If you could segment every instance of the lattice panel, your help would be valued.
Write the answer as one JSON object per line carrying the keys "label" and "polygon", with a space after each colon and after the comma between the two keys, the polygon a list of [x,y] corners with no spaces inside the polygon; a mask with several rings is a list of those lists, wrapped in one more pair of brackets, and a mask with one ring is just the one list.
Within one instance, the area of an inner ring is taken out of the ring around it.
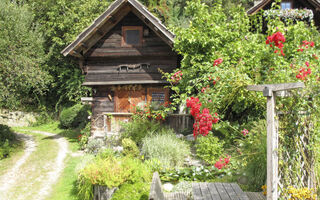
{"label": "lattice panel", "polygon": [[[300,133],[291,134],[288,130],[284,128],[289,124],[285,123],[281,123],[281,119],[280,118],[279,139],[279,186],[278,184],[279,192],[279,196],[283,199],[290,199],[287,195],[286,191],[289,186],[292,186],[296,188],[302,188],[306,187],[310,188],[314,188],[315,184],[315,176],[313,167],[314,165],[314,152],[310,151],[308,147],[309,142],[310,134],[308,127],[307,127],[302,130],[295,130]],[[302,122],[297,122],[296,125],[297,125]]]}

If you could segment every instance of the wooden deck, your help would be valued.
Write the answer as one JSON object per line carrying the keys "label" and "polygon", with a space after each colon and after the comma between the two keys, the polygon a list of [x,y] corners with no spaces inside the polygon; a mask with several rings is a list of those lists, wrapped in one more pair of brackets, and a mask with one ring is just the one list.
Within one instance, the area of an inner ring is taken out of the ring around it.
{"label": "wooden deck", "polygon": [[192,187],[194,200],[250,200],[246,194],[242,191],[238,184],[234,183],[193,183]]}
{"label": "wooden deck", "polygon": [[262,192],[245,192],[249,199],[252,200],[266,200],[266,196],[263,195]]}

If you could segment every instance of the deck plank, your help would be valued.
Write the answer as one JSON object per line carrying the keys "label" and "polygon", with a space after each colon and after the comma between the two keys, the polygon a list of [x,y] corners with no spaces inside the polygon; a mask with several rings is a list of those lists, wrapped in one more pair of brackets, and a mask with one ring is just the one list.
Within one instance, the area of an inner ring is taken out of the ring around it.
{"label": "deck plank", "polygon": [[203,198],[202,195],[200,188],[200,187],[199,183],[192,183],[192,188],[194,200],[207,200]]}
{"label": "deck plank", "polygon": [[219,194],[220,195],[222,200],[231,200],[231,199],[228,194],[224,187],[223,187],[222,183],[215,183],[215,185]]}
{"label": "deck plank", "polygon": [[231,200],[240,200],[240,197],[237,195],[232,186],[230,183],[222,183],[222,184],[227,192]]}
{"label": "deck plank", "polygon": [[266,196],[263,195],[262,192],[246,192],[246,194],[250,200],[266,200]]}
{"label": "deck plank", "polygon": [[208,188],[213,200],[222,200],[218,192],[214,183],[208,183]]}
{"label": "deck plank", "polygon": [[202,182],[204,183],[199,183],[200,188],[202,195],[204,198],[205,199],[212,199],[212,197],[209,191],[208,186],[207,184],[209,183],[206,183]]}
{"label": "deck plank", "polygon": [[230,184],[235,192],[238,196],[240,200],[249,200],[248,196],[245,194],[239,186],[238,184],[234,183],[230,183]]}

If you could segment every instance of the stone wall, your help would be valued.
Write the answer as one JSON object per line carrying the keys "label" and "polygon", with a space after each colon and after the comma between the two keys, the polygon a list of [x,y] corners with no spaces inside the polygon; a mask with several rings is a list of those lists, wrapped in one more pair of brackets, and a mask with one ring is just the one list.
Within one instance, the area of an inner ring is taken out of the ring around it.
{"label": "stone wall", "polygon": [[39,114],[30,112],[15,111],[11,111],[4,109],[0,109],[0,124],[4,124],[9,126],[11,127],[15,127],[28,126],[35,122],[36,122],[36,116]]}

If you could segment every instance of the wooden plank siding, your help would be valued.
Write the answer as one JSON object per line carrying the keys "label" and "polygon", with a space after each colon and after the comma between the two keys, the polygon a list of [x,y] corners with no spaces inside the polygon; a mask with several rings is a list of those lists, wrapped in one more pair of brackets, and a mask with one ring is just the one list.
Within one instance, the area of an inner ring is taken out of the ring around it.
{"label": "wooden plank siding", "polygon": [[[85,55],[84,67],[86,74],[84,85],[103,85],[109,82],[122,84],[120,83],[125,80],[127,85],[129,80],[131,83],[139,83],[139,81],[162,81],[162,75],[158,69],[160,69],[165,72],[172,72],[178,65],[178,56],[162,39],[134,14],[131,12],[126,16],[112,29],[95,44]],[[122,26],[141,26],[144,30],[148,29],[149,33],[147,37],[144,34],[142,45],[138,46],[122,46]]]}

